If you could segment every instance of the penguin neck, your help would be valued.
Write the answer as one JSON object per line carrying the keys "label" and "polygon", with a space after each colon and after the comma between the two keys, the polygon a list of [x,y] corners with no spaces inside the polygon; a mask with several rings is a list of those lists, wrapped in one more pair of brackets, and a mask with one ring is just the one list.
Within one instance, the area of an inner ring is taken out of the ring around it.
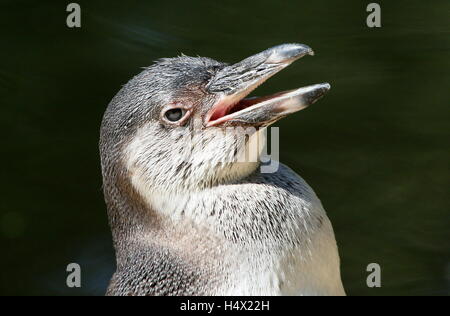
{"label": "penguin neck", "polygon": [[[139,198],[140,204],[147,208],[146,216],[152,216],[160,222],[169,222],[183,230],[189,236],[189,231],[182,227],[187,225],[206,230],[211,234],[220,238],[224,238],[223,242],[237,243],[243,246],[267,245],[270,247],[278,243],[293,242],[297,240],[298,236],[282,233],[282,226],[297,227],[300,219],[305,223],[305,235],[309,228],[310,213],[303,214],[295,209],[289,209],[289,216],[278,211],[285,208],[284,204],[289,198],[289,191],[282,188],[286,180],[283,176],[262,174],[256,169],[245,169],[251,171],[244,176],[224,183],[220,183],[213,186],[194,189],[178,190],[167,190],[151,187],[145,185],[145,178],[141,178],[135,173],[130,179],[131,184]],[[296,202],[303,203],[308,207],[314,205],[313,209],[320,213],[322,209],[319,201],[312,190],[304,183],[298,183],[296,178],[291,178],[292,184],[304,191]],[[283,240],[277,238],[284,235]],[[164,225],[157,228],[163,229]],[[252,223],[249,227],[248,223]]]}
{"label": "penguin neck", "polygon": [[[127,261],[131,257],[138,255],[144,257],[156,248],[163,248],[172,252],[176,249],[179,254],[183,248],[188,249],[191,244],[204,245],[208,242],[202,242],[203,239],[209,240],[215,238],[208,229],[204,229],[200,225],[196,225],[190,218],[191,214],[183,214],[181,217],[179,212],[168,213],[175,207],[180,206],[180,201],[190,196],[194,197],[201,190],[176,190],[170,191],[152,190],[148,191],[144,186],[139,187],[133,180],[129,173],[119,168],[117,172],[104,179],[104,192],[117,260],[118,268],[129,269]],[[163,213],[160,208],[161,204],[166,207]]]}
{"label": "penguin neck", "polygon": [[117,175],[109,179],[104,179],[104,193],[107,206],[109,220],[114,242],[116,249],[124,246],[133,235],[141,233],[157,225],[156,217],[148,215],[151,213],[147,205],[140,195],[135,189],[127,177],[123,175]]}
{"label": "penguin neck", "polygon": [[[117,278],[125,278],[115,283],[128,284],[129,278],[144,279],[150,283],[158,279],[162,267],[172,266],[183,275],[188,275],[194,266],[198,274],[192,277],[195,289],[204,289],[210,293],[252,293],[256,285],[256,293],[269,294],[293,291],[298,294],[297,289],[304,287],[304,294],[322,293],[322,289],[328,290],[328,284],[323,276],[328,268],[313,260],[319,253],[330,254],[329,262],[338,276],[338,262],[332,230],[320,203],[310,188],[300,179],[287,176],[282,165],[282,176],[255,173],[240,181],[196,191],[175,192],[161,192],[136,188],[129,177],[116,177],[116,181],[104,183],[117,257]],[[308,286],[297,284],[291,288],[272,287],[273,279],[292,272],[289,267],[298,265],[306,272],[300,276],[296,276],[299,280],[310,279]],[[300,201],[290,201],[279,187],[279,178],[293,186]],[[285,256],[294,252],[294,258]],[[324,280],[316,284],[317,279]],[[338,280],[332,284],[341,284]],[[117,290],[112,286],[111,291]]]}
{"label": "penguin neck", "polygon": [[[226,198],[220,195],[236,190],[235,186],[246,178],[259,172],[258,163],[244,165],[234,170],[235,174],[228,175],[228,180],[210,187],[186,188],[182,190],[176,186],[173,190],[168,190],[156,188],[150,188],[143,183],[143,179],[122,169],[110,176],[104,179],[104,192],[113,239],[117,254],[118,264],[123,256],[129,256],[130,251],[136,251],[135,247],[128,247],[139,239],[142,247],[146,246],[150,240],[161,240],[160,236],[172,234],[181,234],[187,238],[194,235],[191,230],[203,231],[201,233],[208,239],[215,238],[223,233],[214,229],[222,218],[219,209],[216,214],[216,206],[222,208],[226,206]],[[175,244],[163,242],[169,248]],[[225,188],[231,186],[230,191]]]}

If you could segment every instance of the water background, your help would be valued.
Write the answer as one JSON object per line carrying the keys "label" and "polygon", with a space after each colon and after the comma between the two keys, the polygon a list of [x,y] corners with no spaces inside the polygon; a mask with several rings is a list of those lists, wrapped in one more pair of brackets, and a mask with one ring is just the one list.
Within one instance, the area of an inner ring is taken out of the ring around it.
{"label": "water background", "polygon": [[[70,29],[65,26],[67,1],[2,1],[0,5],[1,41],[0,90],[1,166],[0,232],[1,252],[0,294],[102,295],[115,266],[102,191],[98,149],[99,125],[106,106],[125,81],[158,58],[175,56],[180,54],[208,56],[225,62],[234,62],[274,45],[289,42],[306,43],[316,51],[316,57],[304,57],[255,91],[261,95],[321,82],[330,82],[333,88],[326,97],[310,108],[280,121],[281,147],[280,159],[307,180],[321,199],[333,223],[341,254],[343,283],[349,295],[425,295],[450,294],[450,172],[449,168],[450,108],[450,2],[446,0],[422,1],[379,1],[382,9],[382,28],[372,30],[365,25],[367,1],[226,1],[132,1],[79,1],[82,11],[82,29]],[[65,267],[72,261],[82,265],[82,289],[67,289]],[[366,266],[373,261],[382,266],[382,288],[373,289],[366,287]]]}

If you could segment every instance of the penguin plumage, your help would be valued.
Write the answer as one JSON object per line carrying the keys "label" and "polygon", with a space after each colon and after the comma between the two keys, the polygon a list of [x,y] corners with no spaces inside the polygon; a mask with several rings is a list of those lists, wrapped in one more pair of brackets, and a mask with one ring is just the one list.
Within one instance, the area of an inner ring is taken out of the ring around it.
{"label": "penguin plumage", "polygon": [[107,291],[107,295],[345,295],[340,276],[339,257],[332,227],[318,198],[304,180],[283,164],[276,163],[276,169],[264,172],[260,160],[265,140],[265,128],[274,122],[315,102],[331,87],[327,84],[320,84],[259,98],[245,98],[249,93],[270,77],[297,59],[313,52],[307,45],[286,44],[271,48],[231,65],[205,58],[184,56],[160,60],[129,81],[112,100],[105,113],[101,128],[100,147],[104,192],[117,260],[117,267]]}

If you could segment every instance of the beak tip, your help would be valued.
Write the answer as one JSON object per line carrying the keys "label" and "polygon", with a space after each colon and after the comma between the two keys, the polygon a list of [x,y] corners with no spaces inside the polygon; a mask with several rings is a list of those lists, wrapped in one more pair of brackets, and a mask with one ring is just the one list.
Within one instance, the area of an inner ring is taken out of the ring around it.
{"label": "beak tip", "polygon": [[266,63],[288,63],[293,61],[306,55],[314,56],[314,52],[309,46],[302,44],[285,44],[277,46],[270,49],[271,52],[268,58],[267,57]]}
{"label": "beak tip", "polygon": [[321,98],[331,89],[331,85],[328,83],[320,83],[322,84],[317,84],[306,88],[310,91],[306,92],[303,97],[306,104],[310,105],[314,103]]}

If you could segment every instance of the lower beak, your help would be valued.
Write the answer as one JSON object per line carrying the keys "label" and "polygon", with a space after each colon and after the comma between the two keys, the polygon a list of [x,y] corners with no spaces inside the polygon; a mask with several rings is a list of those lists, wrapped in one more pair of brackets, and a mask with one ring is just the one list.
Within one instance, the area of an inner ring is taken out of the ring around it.
{"label": "lower beak", "polygon": [[257,87],[272,76],[289,65],[294,61],[306,55],[313,55],[312,49],[305,45],[297,44],[286,44],[271,48],[258,54],[252,56],[236,64],[224,68],[215,75],[207,86],[209,92],[217,95],[216,101],[205,117],[205,126],[231,126],[235,125],[242,126],[248,125],[258,127],[268,126],[281,118],[305,108],[314,103],[326,93],[331,87],[328,83],[317,84],[293,90],[277,93],[273,95],[262,97],[244,98]]}

